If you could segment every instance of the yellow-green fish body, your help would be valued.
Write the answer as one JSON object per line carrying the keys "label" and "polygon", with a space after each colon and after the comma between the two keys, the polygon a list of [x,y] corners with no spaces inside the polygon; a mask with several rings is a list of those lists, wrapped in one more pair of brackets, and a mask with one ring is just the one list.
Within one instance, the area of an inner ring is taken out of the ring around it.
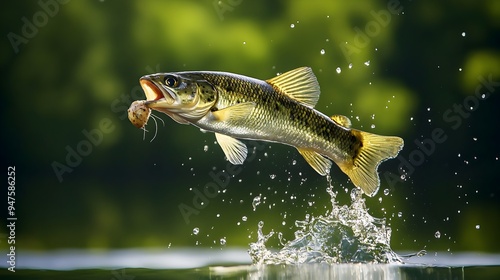
{"label": "yellow-green fish body", "polygon": [[319,85],[311,69],[303,67],[288,72],[265,81],[230,73],[202,71],[198,72],[184,72],[155,74],[142,77],[140,81],[148,100],[146,104],[149,108],[165,113],[180,123],[194,125],[204,130],[215,132],[216,137],[228,160],[234,164],[242,164],[247,154],[246,145],[237,139],[250,139],[276,142],[296,147],[309,164],[321,175],[327,175],[331,166],[331,159],[349,176],[352,182],[370,196],[376,194],[380,183],[376,168],[384,160],[395,157],[403,146],[403,140],[398,137],[377,135],[350,128],[350,121],[347,117],[338,115],[329,117],[314,109],[319,97]]}

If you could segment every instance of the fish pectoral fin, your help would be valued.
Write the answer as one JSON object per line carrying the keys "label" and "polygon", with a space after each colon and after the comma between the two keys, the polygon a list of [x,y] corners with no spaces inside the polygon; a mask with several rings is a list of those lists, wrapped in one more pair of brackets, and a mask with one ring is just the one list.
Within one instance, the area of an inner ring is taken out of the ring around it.
{"label": "fish pectoral fin", "polygon": [[278,89],[278,91],[307,106],[313,108],[319,100],[320,92],[319,84],[311,68],[307,67],[302,67],[287,72],[265,81],[269,84]]}
{"label": "fish pectoral fin", "polygon": [[380,185],[380,181],[377,169],[380,163],[388,159],[396,157],[404,145],[404,141],[400,137],[390,136],[383,136],[357,130],[351,130],[355,136],[360,139],[362,144],[353,159],[346,162],[337,163],[338,165],[343,172],[348,175],[354,185],[362,189],[365,194],[371,197],[377,193]]}
{"label": "fish pectoral fin", "polygon": [[235,165],[239,165],[243,163],[247,156],[248,151],[247,147],[244,143],[239,140],[229,136],[223,134],[215,133],[216,138],[224,153],[228,161]]}
{"label": "fish pectoral fin", "polygon": [[212,112],[215,121],[225,121],[233,119],[234,120],[240,119],[244,119],[248,117],[255,107],[257,103],[251,102],[243,102],[245,103],[241,103],[234,105],[215,111]]}
{"label": "fish pectoral fin", "polygon": [[317,171],[320,175],[325,176],[327,175],[331,167],[332,163],[330,160],[324,157],[320,154],[314,151],[309,150],[305,149],[297,148],[299,152],[315,171]]}
{"label": "fish pectoral fin", "polygon": [[350,128],[352,124],[350,119],[348,117],[341,115],[334,115],[330,117],[333,120],[338,124],[346,128]]}

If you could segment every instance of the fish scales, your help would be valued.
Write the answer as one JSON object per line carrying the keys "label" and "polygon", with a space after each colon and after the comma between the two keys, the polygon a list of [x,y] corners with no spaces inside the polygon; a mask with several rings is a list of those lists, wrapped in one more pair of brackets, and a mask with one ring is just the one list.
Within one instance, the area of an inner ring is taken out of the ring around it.
{"label": "fish scales", "polygon": [[[204,77],[208,80],[218,84],[223,93],[219,94],[218,107],[223,108],[244,102],[255,102],[256,106],[249,116],[240,123],[232,121],[227,124],[227,132],[232,132],[234,137],[239,138],[259,140],[267,140],[286,144],[297,147],[305,147],[317,150],[333,151],[325,156],[332,158],[338,158],[341,153],[344,161],[355,156],[354,150],[350,148],[359,143],[358,139],[352,135],[351,131],[338,125],[328,117],[311,108],[304,106],[297,101],[278,91],[269,84],[263,81],[249,80],[245,77],[235,77],[231,75],[219,74],[205,74]],[[250,133],[239,133],[236,131],[245,131],[245,127],[253,127]]]}

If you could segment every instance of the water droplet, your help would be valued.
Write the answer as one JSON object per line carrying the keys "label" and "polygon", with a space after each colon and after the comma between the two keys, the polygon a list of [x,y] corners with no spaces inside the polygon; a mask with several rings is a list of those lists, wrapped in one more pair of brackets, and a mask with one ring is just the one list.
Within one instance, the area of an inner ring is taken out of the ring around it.
{"label": "water droplet", "polygon": [[400,218],[401,218],[403,214],[401,213],[403,212],[398,212],[397,216]]}
{"label": "water droplet", "polygon": [[341,69],[342,68],[338,67],[337,66],[336,71],[339,75],[341,73]]}
{"label": "water droplet", "polygon": [[376,127],[375,124],[372,124],[371,127],[373,129]]}
{"label": "water droplet", "polygon": [[325,50],[323,49],[321,49],[320,52],[321,55],[324,55],[325,54]]}
{"label": "water droplet", "polygon": [[352,69],[352,65],[353,67],[352,63],[349,63],[348,68],[351,69]]}
{"label": "water droplet", "polygon": [[204,147],[204,151],[207,152],[209,147],[207,146],[209,145],[205,145]]}
{"label": "water droplet", "polygon": [[459,68],[460,73],[462,70],[462,68]]}
{"label": "water droplet", "polygon": [[429,107],[428,106],[427,111],[430,111],[432,109]]}
{"label": "water droplet", "polygon": [[276,175],[275,174],[271,174],[269,175],[270,179],[275,179],[276,177]]}
{"label": "water droplet", "polygon": [[434,235],[435,237],[435,238],[439,239],[441,237],[441,233],[438,231],[436,231]]}
{"label": "water droplet", "polygon": [[292,163],[292,165],[296,165],[297,161],[295,160],[293,160]]}
{"label": "water droplet", "polygon": [[290,27],[293,28],[295,27],[295,24],[291,23],[293,24],[290,24]]}
{"label": "water droplet", "polygon": [[369,60],[365,62],[364,63],[365,66],[369,66],[370,64],[370,60]]}
{"label": "water droplet", "polygon": [[384,189],[383,193],[385,194],[383,195],[387,195],[391,192],[390,191],[389,189]]}
{"label": "water droplet", "polygon": [[480,229],[480,225],[479,224],[474,227],[478,230]]}
{"label": "water droplet", "polygon": [[254,211],[256,211],[256,208],[259,204],[260,206],[261,200],[261,198],[259,194],[258,196],[254,197],[252,204],[253,210]]}
{"label": "water droplet", "polygon": [[426,250],[422,250],[418,252],[417,255],[419,257],[421,257],[427,254]]}
{"label": "water droplet", "polygon": [[466,36],[466,32],[462,32],[461,34],[463,38],[464,37]]}
{"label": "water droplet", "polygon": [[247,221],[247,217],[245,216],[243,216],[242,219],[242,221],[246,222]]}
{"label": "water droplet", "polygon": [[226,246],[226,239],[225,238],[221,238],[220,240],[220,244],[224,246],[225,244]]}
{"label": "water droplet", "polygon": [[199,228],[197,227],[196,226],[193,230],[193,234],[196,235],[198,235],[199,231]]}
{"label": "water droplet", "polygon": [[246,41],[243,41],[243,45],[246,45]]}

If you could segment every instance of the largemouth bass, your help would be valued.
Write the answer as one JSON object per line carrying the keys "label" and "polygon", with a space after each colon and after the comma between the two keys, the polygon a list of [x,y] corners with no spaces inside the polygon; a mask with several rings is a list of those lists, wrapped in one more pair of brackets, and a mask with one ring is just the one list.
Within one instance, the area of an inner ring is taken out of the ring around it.
{"label": "largemouth bass", "polygon": [[140,105],[166,114],[180,124],[192,124],[205,131],[213,132],[227,159],[234,165],[242,164],[247,157],[247,146],[238,139],[248,139],[275,142],[295,147],[313,169],[323,176],[328,175],[333,160],[350,179],[354,185],[360,188],[369,196],[375,195],[381,183],[377,171],[380,162],[396,157],[403,146],[403,139],[393,136],[382,136],[351,128],[351,123],[348,117],[340,115],[329,117],[314,109],[320,94],[320,88],[317,79],[309,67],[301,67],[265,81],[232,73],[204,71],[190,72],[160,73],[141,77],[140,83],[148,100]]}

